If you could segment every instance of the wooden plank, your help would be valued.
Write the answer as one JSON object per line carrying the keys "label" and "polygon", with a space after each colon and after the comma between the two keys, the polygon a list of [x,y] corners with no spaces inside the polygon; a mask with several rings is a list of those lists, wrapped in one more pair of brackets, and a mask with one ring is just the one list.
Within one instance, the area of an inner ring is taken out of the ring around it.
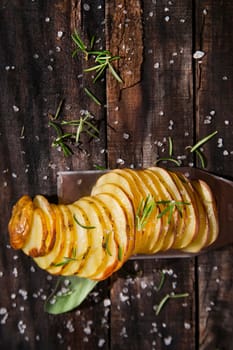
{"label": "wooden plank", "polygon": [[[204,51],[205,55],[201,61],[196,63],[196,84],[198,131],[197,136],[201,138],[213,131],[218,130],[218,136],[204,146],[208,161],[208,170],[223,176],[232,177],[233,173],[232,158],[232,114],[233,102],[232,98],[233,84],[231,79],[233,72],[232,47],[233,49],[232,18],[228,15],[233,13],[232,1],[217,2],[209,1],[202,2],[198,0],[197,5],[196,49]],[[233,310],[232,246],[198,258],[199,270],[199,321],[200,325],[199,334],[199,349],[228,349],[232,348],[233,320],[232,308]],[[228,232],[231,234],[231,227]]]}
{"label": "wooden plank", "polygon": [[[0,171],[1,203],[1,232],[0,281],[2,287],[0,293],[0,347],[6,349],[20,348],[25,349],[63,349],[76,348],[77,342],[79,349],[96,348],[99,342],[108,348],[108,307],[103,302],[110,295],[105,283],[96,289],[96,294],[81,307],[80,311],[58,316],[50,316],[43,311],[44,298],[50,293],[55,284],[55,277],[51,281],[46,273],[36,268],[32,261],[19,252],[14,252],[8,247],[7,224],[13,203],[25,192],[33,196],[39,192],[52,197],[56,194],[56,171],[81,168],[93,168],[95,163],[105,164],[105,154],[101,152],[105,147],[104,108],[96,106],[84,93],[83,87],[92,87],[92,79],[90,75],[83,75],[83,69],[86,63],[81,56],[73,60],[71,56],[74,46],[70,37],[75,27],[86,41],[88,35],[96,34],[102,46],[103,38],[104,1],[98,1],[88,7],[83,1],[23,2],[15,0],[0,5],[0,57],[1,77],[0,81],[1,99],[0,107],[1,111],[0,126],[1,139],[0,148]],[[74,149],[75,153],[72,157],[65,158],[61,152],[50,146],[56,135],[53,129],[48,127],[48,113],[54,114],[61,99],[66,99],[60,115],[66,120],[79,118],[81,109],[88,109],[100,123],[100,140],[90,140],[84,137],[82,141],[81,149]],[[104,100],[105,92],[104,83],[93,85],[93,93],[98,93],[98,97]]]}
{"label": "wooden plank", "polygon": [[[152,166],[158,157],[168,156],[168,136],[172,138],[174,145],[174,157],[183,156],[185,146],[193,143],[192,47],[192,1],[181,1],[175,5],[167,5],[167,2],[135,1],[126,1],[117,0],[107,2],[106,12],[107,20],[107,40],[110,51],[122,57],[116,64],[119,74],[125,79],[124,84],[119,84],[110,75],[107,82],[108,112],[108,160],[110,168],[130,166],[135,167]],[[111,292],[111,349],[154,349],[168,346],[181,349],[195,349],[195,314],[193,306],[195,301],[195,290],[193,284],[195,276],[194,259],[186,260],[170,260],[158,261],[154,260],[130,262],[124,268],[130,270],[128,279],[123,277],[121,271],[114,277]],[[174,303],[169,303],[159,315],[155,316],[155,306],[163,296],[171,292],[173,277],[177,286],[177,292],[189,292],[188,300],[180,300]],[[171,271],[171,279],[160,293],[156,293],[156,288],[161,270]],[[191,158],[182,157],[185,165],[190,162]],[[137,276],[133,278],[134,264],[137,266],[136,271]],[[186,307],[182,308],[182,304],[187,302]]]}

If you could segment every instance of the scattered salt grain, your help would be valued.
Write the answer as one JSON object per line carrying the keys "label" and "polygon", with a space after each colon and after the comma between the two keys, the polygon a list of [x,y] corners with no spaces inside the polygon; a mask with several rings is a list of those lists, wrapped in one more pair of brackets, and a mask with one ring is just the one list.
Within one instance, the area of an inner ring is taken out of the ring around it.
{"label": "scattered salt grain", "polygon": [[200,59],[204,57],[205,54],[206,53],[200,50],[198,50],[193,54],[193,58],[196,59]]}
{"label": "scattered salt grain", "polygon": [[109,299],[104,299],[104,302],[103,300],[104,307],[110,306],[111,304],[111,300]]}
{"label": "scattered salt grain", "polygon": [[14,105],[12,107],[14,112],[16,113],[20,111],[18,110],[20,110],[18,106]]}
{"label": "scattered salt grain", "polygon": [[164,343],[167,347],[168,346],[170,345],[172,341],[172,337],[170,336],[168,336],[164,338]]}
{"label": "scattered salt grain", "polygon": [[99,348],[103,347],[105,343],[105,339],[101,338],[100,338],[98,342],[98,346]]}
{"label": "scattered salt grain", "polygon": [[57,36],[60,40],[61,39],[64,33],[62,32],[64,31],[59,31],[57,32]]}
{"label": "scattered salt grain", "polygon": [[191,329],[191,324],[187,322],[184,322],[184,328],[188,330],[189,329]]}
{"label": "scattered salt grain", "polygon": [[83,8],[85,11],[89,11],[90,9],[90,5],[86,3],[83,4]]}
{"label": "scattered salt grain", "polygon": [[159,61],[158,63],[157,61],[154,65],[155,70],[156,69],[159,69],[160,65]]}

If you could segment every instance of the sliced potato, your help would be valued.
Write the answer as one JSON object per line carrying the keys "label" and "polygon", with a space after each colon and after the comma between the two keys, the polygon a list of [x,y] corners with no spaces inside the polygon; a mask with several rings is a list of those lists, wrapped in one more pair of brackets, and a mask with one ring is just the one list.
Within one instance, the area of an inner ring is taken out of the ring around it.
{"label": "sliced potato", "polygon": [[62,248],[64,238],[63,233],[64,221],[62,213],[57,205],[53,204],[51,204],[52,208],[53,209],[55,213],[56,231],[56,238],[55,243],[53,248],[50,252],[43,256],[39,257],[35,257],[34,260],[39,267],[43,269],[48,269],[56,260],[59,255]]}
{"label": "sliced potato", "polygon": [[198,232],[199,226],[199,221],[198,212],[197,208],[194,194],[189,182],[186,177],[179,173],[171,172],[171,176],[179,189],[184,202],[189,204],[183,206],[182,216],[184,220],[185,225],[184,226],[184,230],[181,232],[177,232],[174,242],[172,246],[173,249],[181,249],[185,247],[192,242],[195,238]]}
{"label": "sliced potato", "polygon": [[33,213],[34,208],[32,200],[28,195],[24,195],[16,203],[13,208],[11,217],[8,226],[8,230],[10,238],[10,243],[13,249],[21,249],[24,245],[28,237],[31,228]]}
{"label": "sliced potato", "polygon": [[119,203],[117,199],[109,193],[101,193],[96,195],[96,198],[107,207],[110,216],[109,216],[114,229],[114,237],[117,245],[118,253],[118,263],[114,271],[115,271],[121,267],[125,261],[126,260],[128,243],[127,226],[127,221],[124,210],[122,208]]}
{"label": "sliced potato", "polygon": [[[135,244],[135,248],[134,253],[138,254],[142,253],[146,253],[147,249],[147,244],[148,238],[152,229],[152,225],[154,222],[153,218],[155,217],[157,211],[157,207],[153,205],[154,201],[150,190],[140,176],[139,171],[135,171],[131,169],[125,169],[124,171],[127,177],[129,173],[134,183],[134,187],[136,187],[139,192],[141,196],[140,202],[136,204],[137,206],[135,212],[135,237],[136,235]],[[153,206],[153,210],[149,210],[147,217],[144,218],[143,213],[143,209],[148,210],[142,207],[146,205],[148,209],[151,204],[151,209]]]}
{"label": "sliced potato", "polygon": [[22,249],[25,254],[30,256],[33,257],[43,256],[44,255],[46,251],[45,240],[47,236],[47,228],[45,219],[42,210],[39,208],[35,208],[33,212],[32,219],[31,228],[26,241]]}
{"label": "sliced potato", "polygon": [[[155,205],[155,206],[148,219],[148,221],[146,224],[146,228],[145,247],[142,253],[146,254],[150,254],[153,252],[158,241],[162,235],[162,225],[163,219],[159,219],[157,218],[160,212],[159,210],[159,206]],[[160,198],[160,194],[157,191],[156,187],[151,177],[147,172],[143,170],[138,172],[139,175],[143,181],[147,186],[148,187],[151,194],[151,198],[149,198],[149,200],[151,199],[155,201],[156,198]]]}
{"label": "sliced potato", "polygon": [[128,258],[133,254],[135,245],[135,224],[134,215],[135,217],[134,211],[133,204],[128,196],[122,188],[116,184],[111,183],[107,183],[95,187],[95,189],[93,189],[93,196],[100,193],[110,193],[119,203],[124,212],[127,219],[127,238],[128,242],[127,247],[127,253],[125,257],[126,259]]}
{"label": "sliced potato", "polygon": [[[194,192],[194,196],[196,201],[199,219],[199,228],[197,234],[192,242],[183,249],[184,251],[192,253],[195,253],[201,250],[207,243],[209,236],[209,224],[207,215],[204,207],[202,202],[199,197],[199,195],[195,190]],[[193,183],[192,181],[192,185],[193,187]]]}
{"label": "sliced potato", "polygon": [[76,238],[74,228],[73,222],[73,218],[68,206],[59,204],[58,207],[61,213],[62,217],[61,234],[62,238],[62,242],[60,251],[56,258],[47,269],[48,272],[52,274],[63,274],[63,270],[66,265],[67,261],[68,260],[66,259],[71,257],[73,253],[74,239]]}
{"label": "sliced potato", "polygon": [[94,275],[103,261],[105,256],[105,252],[103,248],[103,241],[104,235],[103,228],[100,221],[96,207],[89,202],[88,197],[83,197],[77,201],[78,206],[84,211],[88,220],[88,226],[86,226],[86,234],[88,235],[89,245],[87,253],[84,258],[84,262],[82,266],[78,271],[78,276],[88,278],[93,275]]}
{"label": "sliced potato", "polygon": [[55,243],[56,233],[56,229],[55,214],[52,208],[52,207],[48,201],[44,196],[40,195],[36,195],[34,199],[33,200],[33,204],[35,208],[39,208],[43,211],[46,223],[47,229],[47,236],[45,241],[46,251],[47,252],[49,252],[53,247]]}
{"label": "sliced potato", "polygon": [[219,226],[217,209],[215,200],[212,192],[210,188],[207,183],[201,180],[193,181],[193,185],[198,193],[200,197],[205,208],[209,223],[209,236],[205,246],[207,246],[211,244],[217,239],[219,231]]}
{"label": "sliced potato", "polygon": [[62,275],[70,276],[71,275],[77,274],[79,269],[81,268],[84,263],[84,258],[88,252],[89,246],[89,242],[87,232],[87,230],[83,227],[88,226],[88,222],[85,218],[85,213],[74,202],[73,204],[67,205],[71,213],[73,219],[74,239],[73,245],[70,256],[66,260],[67,264],[64,264],[62,271]]}
{"label": "sliced potato", "polygon": [[[148,169],[146,172],[150,177],[156,188],[154,197],[158,206],[159,210],[159,214],[156,219],[162,220],[162,225],[160,235],[158,240],[155,245],[152,249],[153,253],[162,250],[166,250],[170,248],[174,241],[174,230],[175,222],[177,219],[177,214],[171,216],[171,221],[169,216],[169,212],[163,215],[161,214],[167,207],[166,203],[162,203],[167,201],[169,202],[173,200],[170,194],[152,169]],[[162,202],[159,204],[157,203]]]}
{"label": "sliced potato", "polygon": [[102,246],[105,254],[102,262],[96,271],[93,275],[89,276],[90,279],[98,280],[102,280],[106,278],[106,276],[111,275],[113,271],[116,267],[118,263],[118,249],[114,237],[115,232],[112,224],[110,218],[110,214],[107,207],[96,198],[96,196],[88,197],[88,200],[92,206],[95,206],[96,211],[100,221],[103,231],[103,237]]}

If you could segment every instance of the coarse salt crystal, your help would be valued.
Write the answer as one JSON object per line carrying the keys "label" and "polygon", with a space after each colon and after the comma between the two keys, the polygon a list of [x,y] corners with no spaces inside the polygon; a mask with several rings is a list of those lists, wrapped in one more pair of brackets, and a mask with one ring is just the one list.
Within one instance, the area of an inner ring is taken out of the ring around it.
{"label": "coarse salt crystal", "polygon": [[18,106],[14,105],[12,107],[14,112],[16,112],[16,113],[20,111],[18,110],[20,110]]}
{"label": "coarse salt crystal", "polygon": [[200,59],[204,57],[205,54],[206,53],[200,50],[198,50],[193,54],[193,58],[196,59]]}
{"label": "coarse salt crystal", "polygon": [[62,38],[63,34],[63,31],[58,31],[57,34],[57,36],[59,39]]}
{"label": "coarse salt crystal", "polygon": [[164,18],[165,22],[169,22],[170,21],[170,17],[169,16],[165,16]]}
{"label": "coarse salt crystal", "polygon": [[105,339],[101,338],[98,340],[98,347],[103,347],[105,343]]}
{"label": "coarse salt crystal", "polygon": [[170,345],[172,341],[172,337],[170,336],[168,336],[164,338],[164,343],[167,347],[168,346]]}

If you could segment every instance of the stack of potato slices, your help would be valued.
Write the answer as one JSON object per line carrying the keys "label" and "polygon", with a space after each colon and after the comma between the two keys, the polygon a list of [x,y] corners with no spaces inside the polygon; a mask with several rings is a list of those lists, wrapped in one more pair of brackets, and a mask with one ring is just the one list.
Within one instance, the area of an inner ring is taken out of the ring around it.
{"label": "stack of potato slices", "polygon": [[95,280],[102,280],[108,277],[122,266],[132,255],[141,254],[154,254],[162,251],[175,250],[196,253],[213,243],[216,239],[219,231],[216,204],[210,187],[202,180],[190,180],[182,174],[178,172],[169,171],[159,167],[155,167],[141,170],[117,169],[107,172],[98,179],[89,196],[83,197],[70,205],[57,204],[50,204],[44,196],[38,195],[33,199],[26,195],[20,198],[13,208],[12,215],[8,226],[11,246],[15,249],[22,249],[24,253],[32,257],[39,267],[54,275],[76,275]]}

